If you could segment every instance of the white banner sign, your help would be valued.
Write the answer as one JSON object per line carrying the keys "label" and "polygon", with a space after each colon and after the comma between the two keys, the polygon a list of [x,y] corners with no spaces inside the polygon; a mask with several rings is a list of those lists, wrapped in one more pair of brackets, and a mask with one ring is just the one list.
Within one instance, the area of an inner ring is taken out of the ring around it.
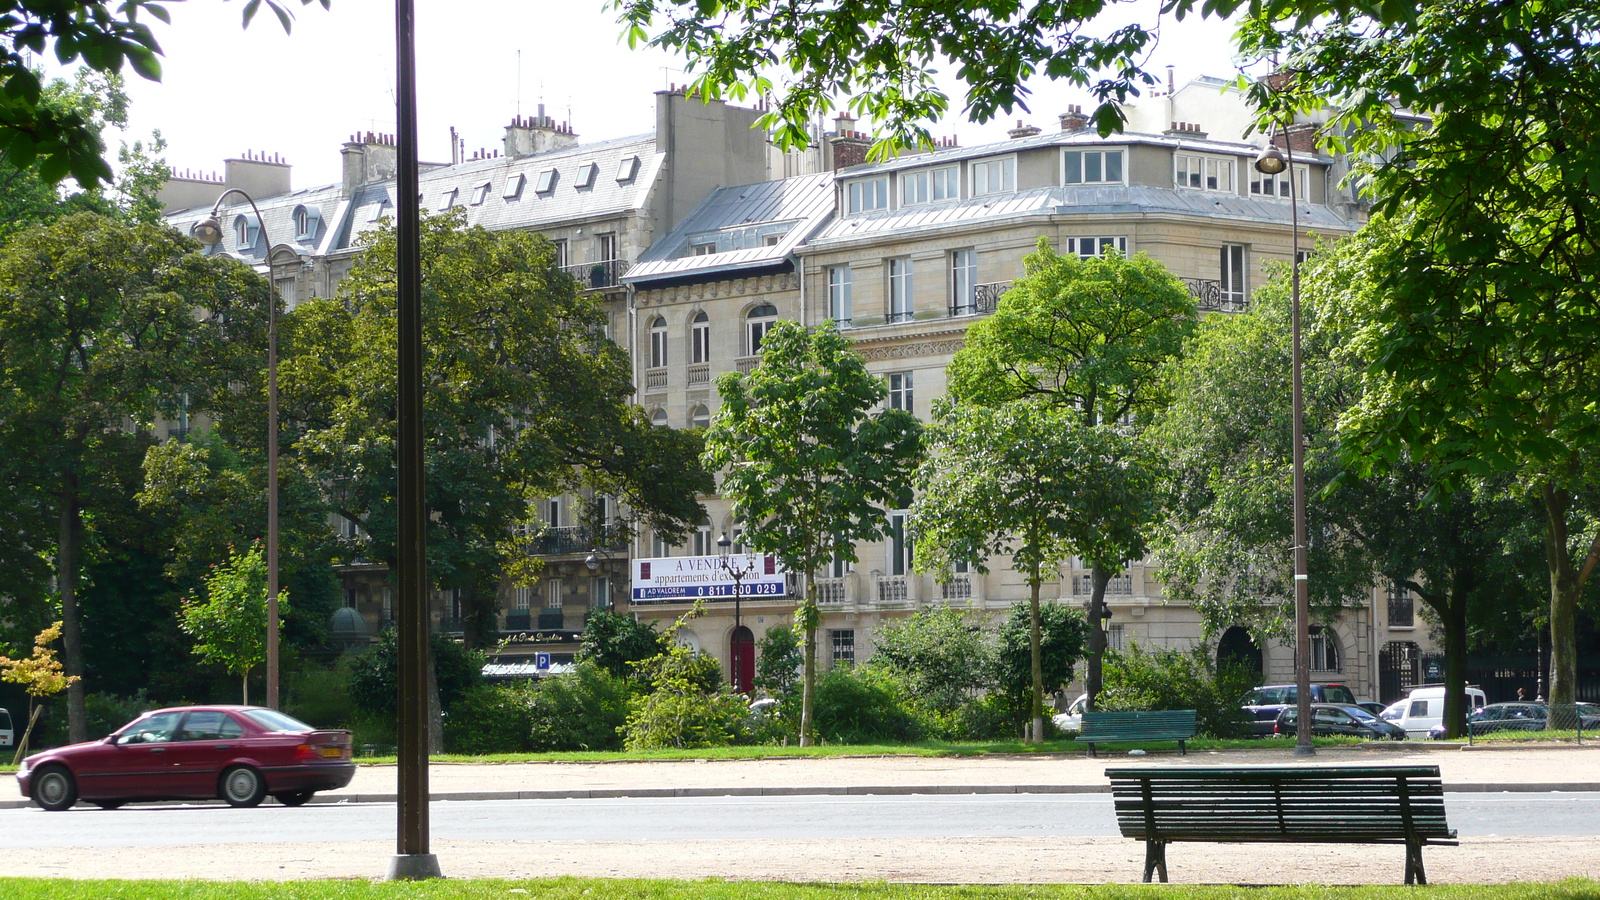
{"label": "white banner sign", "polygon": [[771,554],[730,554],[729,556],[681,557],[632,560],[632,603],[684,602],[699,599],[732,599],[735,595],[735,574],[739,575],[737,592],[743,597],[777,597],[786,594],[786,574]]}

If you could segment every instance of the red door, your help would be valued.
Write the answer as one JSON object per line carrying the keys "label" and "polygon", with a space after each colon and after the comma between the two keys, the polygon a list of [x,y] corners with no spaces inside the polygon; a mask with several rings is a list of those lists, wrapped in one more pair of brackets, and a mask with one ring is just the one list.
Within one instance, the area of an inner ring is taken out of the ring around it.
{"label": "red door", "polygon": [[747,694],[752,691],[755,666],[755,649],[753,635],[749,628],[741,625],[733,631],[730,640],[731,680],[736,691]]}

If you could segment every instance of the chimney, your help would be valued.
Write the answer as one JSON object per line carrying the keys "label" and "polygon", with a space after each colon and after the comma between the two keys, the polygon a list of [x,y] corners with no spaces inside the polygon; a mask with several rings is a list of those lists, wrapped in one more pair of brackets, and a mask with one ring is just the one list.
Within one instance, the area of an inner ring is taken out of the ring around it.
{"label": "chimney", "polygon": [[1183,122],[1172,122],[1169,128],[1162,133],[1168,136],[1178,136],[1196,140],[1206,140],[1209,134],[1202,129],[1199,124]]}
{"label": "chimney", "polygon": [[830,138],[830,169],[835,171],[865,163],[867,152],[872,142],[868,136],[854,129],[855,119],[847,113],[841,113],[835,120],[836,130]]}
{"label": "chimney", "polygon": [[1272,145],[1281,148],[1289,147],[1293,153],[1303,155],[1317,155],[1317,126],[1310,123],[1297,123],[1289,127],[1287,135],[1280,131],[1273,134],[1271,140]]}
{"label": "chimney", "polygon": [[253,198],[259,199],[288,193],[291,188],[290,174],[291,166],[276,154],[268,155],[261,152],[247,151],[239,158],[225,159],[224,179],[226,188],[242,190]]}
{"label": "chimney", "polygon": [[515,159],[571,147],[577,145],[577,136],[569,123],[556,123],[553,118],[546,116],[544,104],[540,103],[536,117],[515,117],[505,130],[504,145],[504,156]]}
{"label": "chimney", "polygon": [[177,210],[211,206],[226,189],[224,178],[214,172],[207,173],[185,170],[181,172],[174,171],[158,192],[157,197],[166,212]]}
{"label": "chimney", "polygon": [[354,135],[342,148],[343,169],[342,194],[348,196],[362,186],[391,180],[397,177],[398,165],[396,140],[393,135],[367,133]]}
{"label": "chimney", "polygon": [[1059,118],[1062,131],[1070,133],[1082,132],[1087,129],[1091,118],[1083,113],[1081,105],[1069,105],[1068,112],[1061,114]]}
{"label": "chimney", "polygon": [[1013,139],[1018,139],[1030,137],[1041,133],[1042,129],[1038,127],[1029,125],[1025,126],[1021,120],[1018,120],[1017,127],[1008,131],[1008,135]]}

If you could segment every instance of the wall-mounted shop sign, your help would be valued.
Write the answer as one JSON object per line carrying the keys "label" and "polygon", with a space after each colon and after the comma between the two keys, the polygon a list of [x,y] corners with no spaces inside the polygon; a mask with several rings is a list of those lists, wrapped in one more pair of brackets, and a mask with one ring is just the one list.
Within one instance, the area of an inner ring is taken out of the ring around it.
{"label": "wall-mounted shop sign", "polygon": [[636,604],[686,602],[698,599],[731,600],[735,597],[736,574],[739,595],[745,598],[782,596],[786,594],[786,573],[771,554],[731,554],[727,556],[674,557],[654,559],[637,559],[632,561],[632,602]]}

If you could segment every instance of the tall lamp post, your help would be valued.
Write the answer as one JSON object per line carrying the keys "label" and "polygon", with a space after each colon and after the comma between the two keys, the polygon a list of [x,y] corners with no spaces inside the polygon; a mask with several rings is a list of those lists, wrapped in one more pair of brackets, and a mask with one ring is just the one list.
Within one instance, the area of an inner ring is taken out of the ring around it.
{"label": "tall lamp post", "polygon": [[732,542],[725,531],[716,542],[719,550],[718,565],[734,581],[734,592],[735,606],[734,612],[735,626],[730,646],[731,680],[737,690],[744,690],[748,687],[740,683],[740,678],[743,646],[738,639],[742,622],[741,615],[742,581],[756,571],[755,563],[746,555],[741,563],[736,563],[730,553]]}
{"label": "tall lamp post", "polygon": [[1286,172],[1291,214],[1291,234],[1292,431],[1295,635],[1295,671],[1297,706],[1296,756],[1313,756],[1310,684],[1309,585],[1307,561],[1307,530],[1304,470],[1304,443],[1298,214],[1291,141],[1285,127],[1284,152],[1280,152],[1270,141],[1253,163],[1257,171],[1270,177]]}
{"label": "tall lamp post", "polygon": [[606,573],[605,592],[603,599],[603,608],[610,609],[614,607],[612,596],[612,553],[596,545],[585,558],[585,565],[592,574],[598,575],[603,569]]}
{"label": "tall lamp post", "polygon": [[224,199],[235,193],[247,202],[255,216],[266,249],[264,256],[268,271],[269,291],[268,311],[267,474],[267,530],[266,553],[267,584],[266,683],[265,705],[276,710],[279,705],[279,642],[280,620],[279,597],[278,420],[276,307],[278,302],[276,287],[272,282],[272,246],[259,210],[250,194],[236,188],[229,188],[218,197],[209,216],[191,229],[191,234],[207,246],[216,246],[221,242],[224,232],[218,217]]}

